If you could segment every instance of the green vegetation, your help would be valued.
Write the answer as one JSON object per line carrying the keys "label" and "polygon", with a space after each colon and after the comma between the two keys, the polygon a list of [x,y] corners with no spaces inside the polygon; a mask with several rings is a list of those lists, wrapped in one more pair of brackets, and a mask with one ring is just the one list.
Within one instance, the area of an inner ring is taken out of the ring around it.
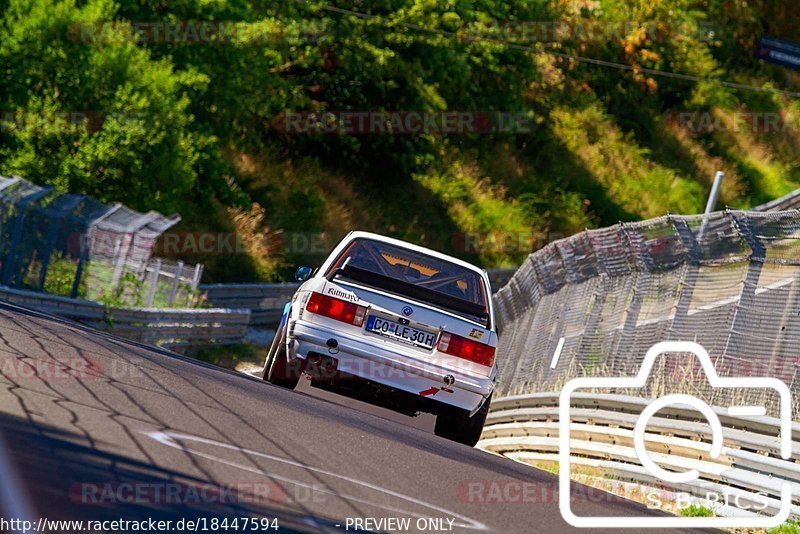
{"label": "green vegetation", "polygon": [[[43,289],[48,293],[63,296],[71,296],[74,282],[76,275],[77,266],[75,262],[59,253],[56,253],[51,257],[48,272]],[[86,294],[85,280],[81,282],[78,291],[78,297],[81,298]]]}
{"label": "green vegetation", "polygon": [[714,512],[710,508],[699,505],[693,504],[685,508],[683,508],[679,511],[679,515],[683,517],[711,517],[715,516]]}
{"label": "green vegetation", "polygon": [[[531,248],[584,228],[676,212],[701,212],[715,170],[727,172],[720,204],[746,208],[788,192],[800,185],[800,101],[789,96],[651,75],[651,68],[755,86],[798,90],[798,73],[754,60],[755,41],[764,33],[800,42],[794,0],[525,0],[328,2],[378,16],[361,18],[329,10],[322,1],[248,2],[241,0],[158,2],[149,0],[0,0],[0,171],[139,208],[181,213],[183,231],[237,232],[247,253],[179,255],[188,262],[204,261],[209,281],[271,280],[286,277],[296,262],[316,262],[345,231],[355,228],[378,231],[431,246],[491,267],[517,265]],[[308,119],[327,111],[412,112],[467,112],[480,131],[502,119],[511,131],[407,134],[329,133]],[[620,70],[574,61],[555,54],[579,55],[632,66],[634,70]],[[299,232],[321,234],[321,246],[286,240]]]}
{"label": "green vegetation", "polygon": [[767,530],[767,534],[796,534],[800,533],[800,522],[796,521],[787,521],[778,527]]}

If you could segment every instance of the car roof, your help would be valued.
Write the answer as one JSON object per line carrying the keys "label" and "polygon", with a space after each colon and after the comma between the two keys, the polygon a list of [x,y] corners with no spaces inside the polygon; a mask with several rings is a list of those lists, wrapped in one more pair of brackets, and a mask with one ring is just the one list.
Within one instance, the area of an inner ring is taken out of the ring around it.
{"label": "car roof", "polygon": [[486,276],[486,272],[482,269],[470,263],[425,247],[397,239],[388,237],[382,235],[364,231],[351,231],[344,241],[349,242],[357,238],[366,238],[393,245],[406,248],[413,251],[421,253],[440,259],[445,260],[474,271],[478,273],[482,276]]}

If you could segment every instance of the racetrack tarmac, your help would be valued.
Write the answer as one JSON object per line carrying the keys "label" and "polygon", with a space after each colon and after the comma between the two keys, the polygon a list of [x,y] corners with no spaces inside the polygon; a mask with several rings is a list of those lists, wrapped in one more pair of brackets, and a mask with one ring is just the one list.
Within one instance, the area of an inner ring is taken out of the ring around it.
{"label": "racetrack tarmac", "polygon": [[[320,532],[344,530],[355,523],[371,530],[490,532],[571,532],[559,513],[555,475],[432,436],[433,417],[411,419],[324,392],[284,390],[253,378],[4,304],[0,308],[0,430],[22,487],[14,487],[15,494],[32,508],[34,519],[114,520],[191,519],[275,518],[285,530]],[[580,515],[653,515],[644,506],[577,485],[573,487],[573,509]]]}

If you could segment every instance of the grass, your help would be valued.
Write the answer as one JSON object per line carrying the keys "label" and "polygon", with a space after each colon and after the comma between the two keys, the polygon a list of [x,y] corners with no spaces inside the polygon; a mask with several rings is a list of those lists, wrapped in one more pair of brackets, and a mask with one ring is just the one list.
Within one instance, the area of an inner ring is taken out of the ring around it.
{"label": "grass", "polygon": [[[745,103],[713,97],[700,91],[691,102],[692,109],[708,110],[725,128],[704,133],[645,107],[631,107],[621,118],[597,95],[566,93],[543,112],[541,125],[524,144],[494,139],[478,148],[448,139],[435,139],[433,156],[405,174],[386,168],[350,168],[322,158],[290,156],[273,146],[228,150],[225,157],[234,169],[235,181],[254,203],[252,209],[223,208],[214,215],[185,213],[186,227],[193,231],[209,225],[238,234],[245,243],[245,254],[191,259],[206,264],[206,281],[244,281],[289,279],[297,264],[317,265],[340,238],[353,228],[374,231],[434,248],[489,268],[518,265],[532,249],[537,249],[555,238],[589,228],[675,213],[692,214],[702,212],[715,170],[726,172],[718,205],[745,209],[788,192],[800,184],[796,154],[800,139],[795,129],[783,135],[766,135],[754,129],[731,127],[734,114],[760,109],[759,102]],[[296,234],[324,236],[323,252],[282,245],[281,237]],[[458,239],[466,234],[482,236],[479,250],[468,250]],[[777,99],[769,104],[779,111],[789,104]]]}
{"label": "grass", "polygon": [[531,227],[543,228],[543,221],[535,221],[520,201],[508,198],[504,189],[494,185],[482,174],[476,163],[454,161],[442,172],[431,171],[415,176],[415,180],[427,190],[444,205],[450,218],[466,236],[475,236],[479,245],[475,251],[479,261],[483,264],[501,267],[513,267],[519,265],[530,252],[530,245],[525,247],[525,241],[537,241],[542,239]]}
{"label": "grass", "polygon": [[800,521],[791,520],[793,521],[788,521],[777,527],[767,530],[767,534],[800,534]]}
{"label": "grass", "polygon": [[559,473],[560,467],[558,462],[544,461],[540,461],[536,462],[532,462],[531,465],[536,468],[550,473],[556,475]]}
{"label": "grass", "polygon": [[632,136],[621,130],[612,117],[606,114],[599,103],[593,102],[581,109],[558,107],[552,114],[554,134],[577,158],[612,199],[626,211],[644,218],[664,215],[667,210],[677,213],[696,213],[701,211],[703,195],[698,183],[676,173],[674,169],[652,161],[648,150],[638,145]]}
{"label": "grass", "polygon": [[679,515],[683,517],[714,517],[715,515],[714,511],[707,507],[695,504],[693,504],[685,508],[680,509]]}

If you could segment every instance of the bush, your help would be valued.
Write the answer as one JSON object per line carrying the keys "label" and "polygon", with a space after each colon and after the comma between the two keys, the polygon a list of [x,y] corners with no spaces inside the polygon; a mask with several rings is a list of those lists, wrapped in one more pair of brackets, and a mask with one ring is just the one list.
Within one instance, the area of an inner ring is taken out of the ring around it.
{"label": "bush", "polygon": [[[710,83],[655,76],[644,69],[657,69],[757,86],[793,87],[786,70],[758,63],[747,53],[765,27],[788,39],[800,40],[800,29],[791,24],[794,0],[756,1],[737,7],[727,1],[663,0],[603,0],[580,3],[482,0],[444,3],[416,0],[357,4],[374,17],[356,17],[297,2],[145,2],[138,0],[0,0],[0,171],[145,210],[177,211],[187,220],[224,231],[235,227],[234,218],[260,204],[265,213],[252,235],[307,231],[333,236],[357,226],[416,241],[494,267],[519,263],[526,252],[491,241],[478,252],[459,247],[453,238],[464,233],[530,235],[537,244],[587,227],[660,215],[701,212],[715,170],[727,172],[720,203],[745,209],[800,185],[798,103],[785,96],[739,90]],[[475,112],[479,118],[508,113],[529,119],[532,128],[479,133],[402,135],[290,134],[279,127],[284,114],[349,111]],[[226,280],[279,277],[288,263],[319,261],[250,243],[247,259],[209,261],[209,277]],[[750,129],[698,131],[670,118],[684,111],[727,120],[739,113],[771,113],[786,120],[787,130],[771,134]],[[188,21],[216,21],[234,29],[230,34],[167,42],[135,33],[130,21],[147,21],[180,27]],[[563,20],[577,32],[547,44],[524,21]],[[549,52],[590,57],[630,66],[632,70],[606,68],[560,57]],[[506,42],[527,45],[532,51],[506,46]]]}

